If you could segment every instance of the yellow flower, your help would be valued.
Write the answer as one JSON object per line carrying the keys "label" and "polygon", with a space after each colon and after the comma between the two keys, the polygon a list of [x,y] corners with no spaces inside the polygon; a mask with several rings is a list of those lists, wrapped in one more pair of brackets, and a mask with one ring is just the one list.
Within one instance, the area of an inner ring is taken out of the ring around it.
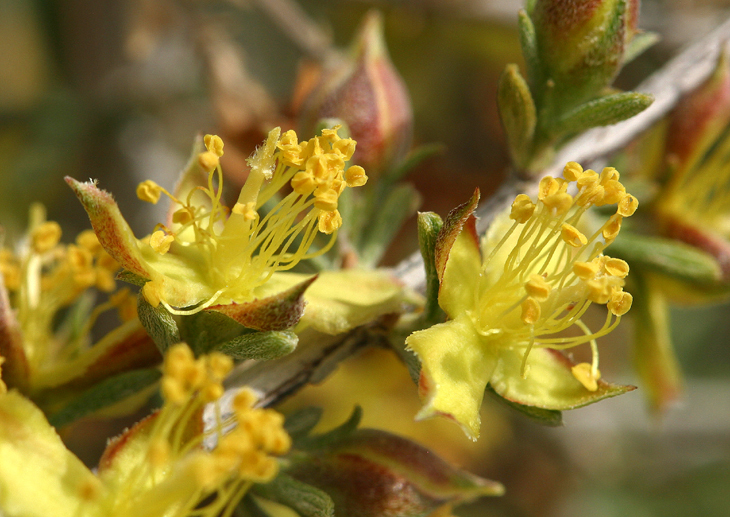
{"label": "yellow flower", "polygon": [[[136,300],[130,305],[128,291],[116,291],[107,301],[92,307],[89,299],[91,288],[110,294],[116,290],[115,275],[120,266],[101,246],[93,231],[87,230],[78,235],[74,244],[61,243],[61,227],[55,222],[45,220],[45,209],[40,205],[32,205],[30,212],[30,223],[25,242],[13,249],[5,248],[0,251],[0,354],[6,359],[4,382],[35,398],[42,390],[53,389],[57,401],[62,399],[60,386],[73,385],[72,391],[83,390],[102,378],[136,367],[144,366],[159,359],[158,353],[136,318]],[[91,331],[99,315],[111,309],[118,309],[123,324],[99,340],[99,347],[91,347]]]}
{"label": "yellow flower", "polygon": [[[540,182],[536,203],[524,195],[517,196],[510,212],[497,218],[485,240],[486,259],[482,260],[471,215],[478,201],[478,190],[469,202],[451,212],[438,238],[435,259],[440,282],[439,303],[449,317],[449,321],[412,334],[405,342],[419,357],[422,365],[419,387],[426,404],[418,417],[443,414],[455,419],[472,439],[479,435],[479,409],[487,383],[502,397],[520,404],[558,410],[575,407],[626,391],[627,387],[615,387],[600,381],[596,339],[611,332],[631,306],[631,295],[623,291],[624,279],[629,270],[626,262],[604,256],[601,251],[616,237],[623,217],[629,217],[636,208],[635,198],[625,192],[616,169],[606,167],[600,175],[571,162],[565,169],[565,179],[547,177]],[[580,219],[590,207],[617,204],[617,213],[587,235],[580,230]],[[580,319],[592,303],[606,304],[609,310],[603,327],[593,333]],[[574,365],[558,351],[589,343],[593,353],[592,364]]]}
{"label": "yellow flower", "polygon": [[[222,204],[222,170],[213,157],[221,156],[223,144],[219,137],[208,135],[205,140],[208,150],[195,156],[205,155],[205,171],[201,172],[200,159],[194,158],[174,194],[147,180],[137,189],[141,199],[154,203],[160,192],[171,199],[167,224],[158,225],[150,237],[137,241],[109,194],[88,183],[66,178],[86,209],[102,246],[130,273],[126,278],[143,284],[142,293],[151,306],[161,305],[172,314],[189,315],[208,308],[221,311],[246,326],[263,330],[278,330],[290,327],[297,322],[303,311],[302,294],[315,278],[287,273],[301,261],[326,253],[333,245],[342,220],[338,208],[338,199],[345,188],[363,185],[368,180],[360,166],[345,167],[355,148],[355,141],[338,137],[337,128],[323,130],[320,136],[299,143],[293,130],[281,135],[278,128],[271,131],[266,141],[249,160],[251,171],[232,208]],[[331,234],[329,242],[320,249],[312,249],[318,233]],[[259,210],[268,201],[267,213],[260,215]],[[382,280],[383,274],[373,272],[370,277]],[[373,292],[373,300],[382,298],[381,293]],[[272,292],[271,285],[287,289]],[[393,302],[381,309],[393,311]],[[320,275],[338,277],[337,271]]]}
{"label": "yellow flower", "polygon": [[[39,409],[16,392],[0,394],[0,503],[6,516],[43,516],[154,517],[165,515],[212,517],[232,511],[253,484],[271,481],[278,472],[277,456],[287,453],[292,441],[283,428],[283,417],[272,410],[252,408],[257,396],[245,389],[238,393],[233,403],[233,416],[226,419],[219,418],[217,426],[210,433],[202,430],[202,408],[209,402],[216,404],[223,391],[221,383],[233,365],[229,357],[215,353],[195,360],[186,345],[180,344],[170,348],[165,359],[162,384],[165,403],[161,409],[111,441],[99,464],[98,473],[94,474],[66,449]],[[212,436],[218,440],[212,451],[205,448],[202,442]],[[232,426],[236,429],[226,434],[222,431]]]}

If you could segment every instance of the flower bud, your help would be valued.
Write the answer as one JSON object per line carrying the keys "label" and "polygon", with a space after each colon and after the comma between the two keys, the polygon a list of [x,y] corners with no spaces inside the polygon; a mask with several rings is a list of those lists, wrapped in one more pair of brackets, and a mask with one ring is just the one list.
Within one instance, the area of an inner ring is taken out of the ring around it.
{"label": "flower bud", "polygon": [[295,478],[317,487],[331,496],[339,515],[356,515],[364,517],[388,516],[399,517],[427,515],[443,504],[450,503],[458,504],[486,495],[501,495],[503,491],[502,485],[454,468],[427,449],[411,441],[379,430],[361,429],[317,451],[287,472]]}
{"label": "flower bud", "polygon": [[[597,96],[603,88],[609,85],[620,70],[625,50],[636,31],[638,19],[639,0],[587,0],[579,2],[572,0],[537,0],[530,13],[535,29],[538,55],[546,81],[552,81],[554,89],[554,102],[559,112],[565,112]],[[546,86],[540,85],[539,90]]]}
{"label": "flower bud", "polygon": [[[375,11],[367,15],[362,27],[351,48],[350,55],[333,57],[325,63],[318,80],[305,95],[298,116],[302,134],[314,134],[318,121],[327,118],[338,118],[346,124],[353,139],[358,143],[352,160],[363,167],[371,177],[387,170],[402,160],[410,147],[413,121],[409,95],[403,81],[390,60],[383,37],[381,15]],[[306,78],[299,78],[302,83]]]}
{"label": "flower bud", "polygon": [[673,110],[667,136],[666,148],[671,154],[671,160],[680,173],[688,170],[705,154],[724,130],[730,120],[730,65],[726,51],[722,52],[720,56],[714,72],[703,84],[680,100]]}

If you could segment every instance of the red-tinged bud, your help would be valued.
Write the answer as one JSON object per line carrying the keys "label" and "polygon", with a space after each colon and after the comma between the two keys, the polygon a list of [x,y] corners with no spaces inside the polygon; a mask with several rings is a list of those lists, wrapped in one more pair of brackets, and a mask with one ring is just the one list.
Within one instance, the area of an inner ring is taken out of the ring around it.
{"label": "red-tinged bud", "polygon": [[[302,135],[313,135],[320,119],[336,118],[346,123],[352,137],[358,144],[352,161],[364,167],[370,177],[386,171],[402,159],[410,147],[413,121],[409,95],[402,79],[390,60],[383,36],[381,15],[377,12],[369,12],[358,35],[353,42],[349,56],[343,57],[338,55],[325,64],[315,84],[310,73],[300,80],[314,85],[305,96],[298,118]],[[297,90],[307,89],[300,86]]]}
{"label": "red-tinged bud", "polygon": [[23,346],[23,341],[20,324],[17,319],[15,312],[11,307],[3,275],[0,271],[0,358],[1,386],[3,381],[8,388],[16,388],[22,391],[27,390],[29,378],[29,366]]}
{"label": "red-tinged bud", "polygon": [[323,490],[332,497],[338,514],[354,517],[405,517],[426,515],[443,505],[449,503],[457,504],[469,501],[481,496],[500,495],[504,492],[502,485],[454,468],[427,449],[409,440],[378,430],[362,429],[318,451],[297,464],[287,473],[298,479]]}
{"label": "red-tinged bud", "polygon": [[627,46],[636,31],[638,19],[639,0],[537,0],[530,14],[535,27],[537,50],[545,83],[537,88],[541,91],[549,85],[552,90],[554,108],[558,113],[566,111],[600,94],[601,90],[610,84],[620,69]]}
{"label": "red-tinged bud", "polygon": [[666,148],[670,154],[669,158],[677,168],[679,173],[689,170],[706,153],[723,131],[730,120],[730,64],[726,52],[721,52],[714,72],[703,84],[680,100],[672,114],[667,141]]}

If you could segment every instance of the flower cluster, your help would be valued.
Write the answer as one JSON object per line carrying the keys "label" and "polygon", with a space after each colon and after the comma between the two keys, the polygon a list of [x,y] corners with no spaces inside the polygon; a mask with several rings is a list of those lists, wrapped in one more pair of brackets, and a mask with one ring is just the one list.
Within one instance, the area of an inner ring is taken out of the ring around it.
{"label": "flower cluster", "polygon": [[[0,393],[0,454],[4,459],[0,468],[0,481],[7,490],[0,494],[0,505],[14,516],[16,507],[31,511],[23,515],[151,516],[168,515],[210,517],[230,513],[253,484],[271,481],[279,470],[275,456],[287,453],[292,442],[283,428],[283,417],[272,410],[252,408],[257,398],[248,388],[240,391],[234,399],[234,415],[225,419],[221,418],[217,402],[223,392],[221,382],[233,366],[230,357],[216,353],[195,359],[187,345],[182,343],[169,348],[163,367],[162,393],[165,403],[161,409],[110,442],[99,464],[98,474],[92,473],[68,451],[38,409],[16,392]],[[210,401],[216,406],[218,417],[217,425],[210,431],[202,429],[202,408]],[[211,450],[205,449],[206,440],[213,435],[217,438],[217,446]],[[22,456],[25,468],[19,469],[15,466]],[[38,483],[45,489],[38,493]],[[226,433],[234,424],[236,429]]]}
{"label": "flower cluster", "polygon": [[[501,395],[518,403],[550,409],[565,409],[607,396],[607,385],[599,383],[598,354],[595,340],[611,332],[631,306],[632,296],[622,289],[629,267],[624,261],[606,256],[601,251],[618,236],[623,218],[631,216],[638,206],[638,200],[626,192],[615,169],[607,167],[599,174],[570,161],[564,169],[565,179],[548,177],[540,181],[536,203],[526,195],[517,196],[509,213],[496,221],[485,241],[486,260],[481,259],[471,214],[478,200],[476,193],[471,202],[453,211],[440,233],[436,251],[436,262],[440,279],[439,303],[451,320],[413,334],[406,341],[422,361],[420,388],[427,404],[419,415],[423,417],[439,413],[454,417],[472,437],[478,436],[479,422],[478,411],[487,383]],[[617,210],[603,224],[586,235],[580,228],[580,220],[590,207],[616,204]],[[580,319],[592,303],[606,304],[609,310],[603,327],[593,333]],[[556,352],[590,342],[594,361],[566,367],[567,358]],[[565,335],[564,331],[576,327],[580,335]]]}

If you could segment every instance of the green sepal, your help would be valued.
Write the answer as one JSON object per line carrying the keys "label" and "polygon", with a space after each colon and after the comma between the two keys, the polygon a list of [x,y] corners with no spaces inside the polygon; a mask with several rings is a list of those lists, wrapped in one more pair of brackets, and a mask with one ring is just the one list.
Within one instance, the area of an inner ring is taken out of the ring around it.
{"label": "green sepal", "polygon": [[540,77],[542,76],[542,72],[538,53],[536,36],[534,24],[526,11],[523,9],[518,12],[518,25],[521,47],[524,60],[526,65],[528,80],[531,86],[536,89],[541,83]]}
{"label": "green sepal", "polygon": [[180,317],[179,325],[181,341],[186,342],[196,356],[209,353],[218,347],[245,334],[254,332],[224,314],[213,311],[202,311],[192,315]]}
{"label": "green sepal", "polygon": [[141,323],[163,355],[169,347],[181,341],[180,333],[176,322],[173,316],[161,304],[156,308],[151,306],[140,292],[137,305],[138,316]]}
{"label": "green sepal", "polygon": [[301,517],[334,517],[334,503],[331,497],[325,492],[306,483],[302,482],[282,473],[269,483],[253,485],[251,491],[256,495],[271,500],[289,507],[296,511]]}
{"label": "green sepal", "polygon": [[144,287],[142,286],[150,280],[127,270],[122,270],[116,275],[116,279],[140,287]]}
{"label": "green sepal", "polygon": [[323,413],[323,409],[319,407],[312,407],[303,408],[292,413],[287,416],[284,424],[284,428],[294,441],[300,438],[308,435],[311,431],[319,422]]}
{"label": "green sepal", "polygon": [[335,428],[325,433],[317,435],[304,437],[294,443],[295,448],[308,450],[319,449],[350,436],[357,428],[362,418],[362,408],[356,405],[352,413],[346,422]]}
{"label": "green sepal", "polygon": [[632,267],[638,267],[690,283],[707,285],[717,283],[722,277],[722,271],[716,260],[709,254],[687,244],[670,239],[660,237],[641,235],[625,231],[611,244],[610,255],[626,260]]}
{"label": "green sepal", "polygon": [[50,416],[49,421],[54,427],[60,428],[78,419],[109,407],[130,398],[156,383],[161,378],[161,371],[157,368],[135,370],[123,373],[107,379],[90,388],[68,403],[62,409]]}
{"label": "green sepal", "polygon": [[562,412],[558,410],[553,410],[545,409],[533,406],[524,405],[501,397],[492,387],[487,385],[486,392],[493,396],[495,399],[520,413],[539,424],[551,427],[558,427],[563,425],[562,416]]}
{"label": "green sepal", "polygon": [[651,95],[634,92],[623,92],[602,97],[585,103],[573,109],[555,122],[552,132],[556,134],[569,134],[580,133],[592,128],[614,124],[632,117],[643,111],[653,103],[655,97]]}
{"label": "green sepal", "polygon": [[415,188],[409,184],[403,184],[394,187],[383,193],[385,199],[378,197],[378,206],[369,222],[365,225],[361,232],[359,251],[360,262],[364,267],[374,266],[378,263],[406,219],[415,213],[420,202],[420,196]]}
{"label": "green sepal", "polygon": [[649,31],[644,32],[640,32],[633,37],[629,43],[624,53],[623,58],[622,66],[624,66],[661,40],[661,36],[657,33]]}
{"label": "green sepal", "polygon": [[506,135],[511,158],[517,166],[522,167],[529,161],[537,120],[536,107],[527,83],[519,72],[517,65],[511,64],[506,67],[499,80],[497,99],[500,118]]}
{"label": "green sepal", "polygon": [[294,351],[298,343],[298,337],[293,331],[266,331],[262,332],[257,332],[247,333],[215,347],[215,350],[228,355],[237,360],[255,359],[258,360],[269,360],[278,358],[288,354]]}
{"label": "green sepal", "polygon": [[401,180],[416,167],[425,160],[434,156],[439,155],[444,153],[446,149],[446,145],[439,143],[431,143],[418,146],[410,151],[401,162],[396,165],[393,169],[385,174],[379,181],[391,184],[395,183]]}
{"label": "green sepal", "polygon": [[426,303],[424,308],[423,319],[425,323],[433,323],[439,320],[443,320],[444,314],[438,304],[439,282],[435,261],[435,250],[437,237],[443,226],[443,221],[439,215],[433,212],[419,212],[417,222],[419,247],[424,261],[424,265],[426,276]]}

